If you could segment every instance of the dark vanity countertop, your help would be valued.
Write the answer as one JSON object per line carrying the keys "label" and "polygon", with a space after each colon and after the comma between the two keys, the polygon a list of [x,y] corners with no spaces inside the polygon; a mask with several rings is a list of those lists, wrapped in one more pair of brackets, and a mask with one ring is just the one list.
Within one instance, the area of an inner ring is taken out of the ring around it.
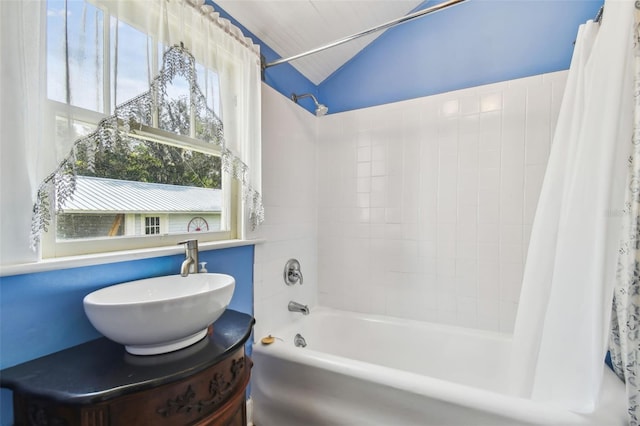
{"label": "dark vanity countertop", "polygon": [[92,404],[165,384],[191,376],[215,364],[225,358],[243,345],[250,336],[254,320],[250,315],[227,309],[213,325],[213,333],[197,343],[181,350],[165,354],[149,356],[139,356],[128,354],[123,346],[104,337],[30,361],[0,371],[0,386],[17,391],[72,404]]}

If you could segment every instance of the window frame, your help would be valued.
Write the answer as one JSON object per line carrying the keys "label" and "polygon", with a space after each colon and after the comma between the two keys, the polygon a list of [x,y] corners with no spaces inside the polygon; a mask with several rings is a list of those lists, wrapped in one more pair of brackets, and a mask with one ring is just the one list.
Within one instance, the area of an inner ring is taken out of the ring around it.
{"label": "window frame", "polygon": [[[42,232],[41,257],[45,259],[91,254],[108,253],[173,245],[196,234],[199,241],[206,242],[233,240],[238,239],[242,233],[242,193],[241,184],[221,169],[222,209],[220,223],[229,230],[200,232],[152,235],[144,235],[144,218],[143,222],[143,236],[130,236],[105,237],[58,241],[56,237],[57,221],[57,213],[53,214],[48,228]],[[101,10],[103,14],[103,97],[104,113],[90,110],[53,100],[48,98],[48,90],[44,90],[45,102],[50,112],[48,119],[53,121],[50,128],[55,129],[55,120],[59,116],[96,126],[100,120],[112,113],[111,97],[112,93],[111,46],[111,31],[110,27],[112,16],[104,5],[88,1]],[[149,140],[205,153],[211,155],[220,155],[220,150],[217,146],[193,138],[177,135],[158,129],[146,128],[129,134],[134,137],[137,135],[149,135]],[[159,61],[154,57],[152,62],[153,76],[159,72]],[[147,35],[155,46],[161,45],[155,37]],[[220,87],[221,104],[223,101],[224,88]],[[124,21],[130,27],[136,28],[134,24]],[[50,194],[50,200],[55,199],[55,194]],[[161,219],[165,224],[165,230],[168,222]]]}
{"label": "window frame", "polygon": [[[46,232],[43,232],[42,245],[42,257],[47,259],[54,258],[132,250],[154,248],[175,245],[186,239],[192,239],[196,235],[199,242],[209,242],[233,240],[239,239],[239,226],[241,213],[240,204],[241,200],[240,195],[241,191],[239,183],[234,179],[228,179],[230,184],[229,210],[229,231],[217,231],[182,233],[154,235],[130,236],[107,237],[80,239],[71,241],[56,241],[55,216]],[[221,221],[225,220],[223,211]]]}

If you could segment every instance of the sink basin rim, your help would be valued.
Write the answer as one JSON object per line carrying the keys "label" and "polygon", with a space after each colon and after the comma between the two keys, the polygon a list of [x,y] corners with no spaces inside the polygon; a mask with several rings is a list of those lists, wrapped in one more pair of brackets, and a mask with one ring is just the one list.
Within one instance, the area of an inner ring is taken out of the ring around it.
{"label": "sink basin rim", "polygon": [[[116,305],[120,306],[141,305],[164,303],[170,300],[176,301],[187,298],[203,294],[223,287],[230,284],[223,281],[212,283],[200,283],[201,288],[194,292],[186,292],[188,290],[186,286],[180,287],[180,283],[172,282],[178,279],[184,279],[186,284],[191,284],[193,287],[193,277],[206,276],[222,280],[229,278],[235,283],[235,280],[230,275],[218,273],[208,273],[204,274],[191,274],[186,277],[182,277],[179,275],[173,275],[153,277],[111,285],[94,291],[86,295],[83,300],[83,303],[89,303],[96,306],[112,306]],[[112,299],[108,301],[99,300],[100,297],[127,297],[122,293],[137,287],[143,287],[152,281],[154,293],[139,294],[137,300],[125,301]],[[160,290],[177,291],[185,291],[184,294],[172,295],[167,294],[161,295]],[[139,296],[147,297],[146,300]]]}
{"label": "sink basin rim", "polygon": [[83,302],[85,313],[95,329],[106,337],[125,346],[127,352],[136,355],[154,355],[175,351],[197,343],[205,337],[209,326],[222,315],[231,301],[235,288],[235,278],[229,275],[216,273],[194,274],[185,277],[175,275],[147,278],[105,287],[97,290],[85,296]]}

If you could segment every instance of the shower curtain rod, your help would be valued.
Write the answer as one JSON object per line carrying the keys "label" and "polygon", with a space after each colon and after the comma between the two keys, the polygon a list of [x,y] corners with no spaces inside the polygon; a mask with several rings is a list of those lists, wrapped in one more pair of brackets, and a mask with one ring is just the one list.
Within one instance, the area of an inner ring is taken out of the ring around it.
{"label": "shower curtain rod", "polygon": [[311,50],[295,55],[286,58],[282,58],[268,63],[262,62],[262,68],[263,72],[267,68],[289,62],[345,43],[369,34],[395,26],[440,10],[442,10],[467,0],[449,0],[442,3],[415,12],[401,17],[352,35],[339,39],[335,41]]}
{"label": "shower curtain rod", "polygon": [[600,23],[602,19],[604,11],[604,6],[605,5],[601,6],[596,15],[594,18],[594,22],[596,23]]}

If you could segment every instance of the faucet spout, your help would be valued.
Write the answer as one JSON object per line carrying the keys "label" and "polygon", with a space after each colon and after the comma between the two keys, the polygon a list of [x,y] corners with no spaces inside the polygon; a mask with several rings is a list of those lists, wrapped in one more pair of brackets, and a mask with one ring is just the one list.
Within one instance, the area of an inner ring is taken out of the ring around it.
{"label": "faucet spout", "polygon": [[303,305],[297,302],[291,301],[290,301],[288,305],[288,310],[292,312],[299,312],[303,314],[303,315],[307,315],[311,312],[310,311],[307,305]]}
{"label": "faucet spout", "polygon": [[182,262],[181,269],[180,273],[182,277],[185,277],[189,275],[189,273],[193,271],[193,265],[195,265],[195,261],[191,258],[187,258]]}
{"label": "faucet spout", "polygon": [[185,249],[185,259],[181,266],[181,276],[184,277],[188,276],[191,273],[198,273],[198,265],[199,261],[198,248],[198,240],[187,240],[179,243],[184,245]]}

